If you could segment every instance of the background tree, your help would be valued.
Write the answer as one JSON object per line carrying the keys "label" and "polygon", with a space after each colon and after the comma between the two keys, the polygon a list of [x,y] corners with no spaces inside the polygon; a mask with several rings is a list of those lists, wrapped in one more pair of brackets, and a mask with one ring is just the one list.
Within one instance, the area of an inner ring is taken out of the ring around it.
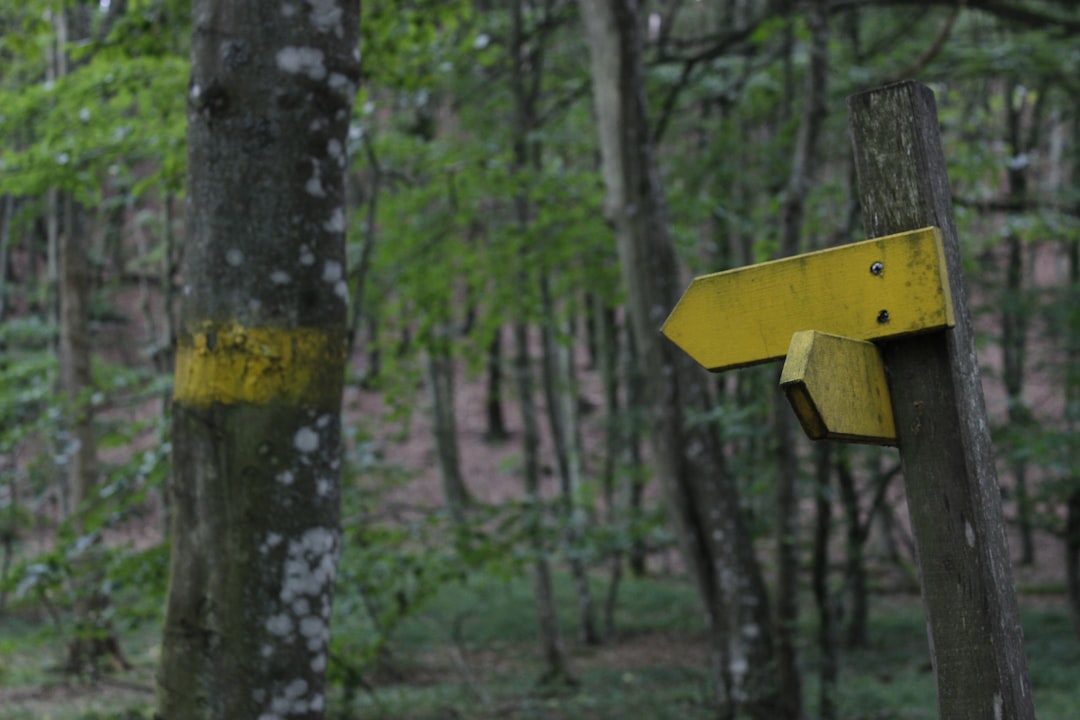
{"label": "background tree", "polygon": [[694,574],[708,617],[719,706],[724,716],[776,717],[777,690],[772,659],[772,636],[764,585],[739,503],[737,489],[726,469],[710,427],[690,421],[690,411],[708,403],[707,385],[700,369],[685,355],[657,335],[658,326],[681,293],[676,258],[668,230],[665,201],[660,187],[644,101],[640,32],[643,23],[637,1],[582,2],[580,6],[590,44],[593,91],[605,185],[605,215],[614,227],[630,320],[643,370],[656,472],[663,481],[684,555]]}

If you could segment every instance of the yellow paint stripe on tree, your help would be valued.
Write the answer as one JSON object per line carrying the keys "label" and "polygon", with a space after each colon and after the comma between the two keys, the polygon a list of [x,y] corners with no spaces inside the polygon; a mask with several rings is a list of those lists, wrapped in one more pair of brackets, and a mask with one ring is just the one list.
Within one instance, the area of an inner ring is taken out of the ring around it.
{"label": "yellow paint stripe on tree", "polygon": [[[208,406],[212,404],[265,404],[273,402],[320,405],[339,396],[343,382],[345,339],[342,331],[317,328],[249,328],[236,323],[226,324],[205,323],[198,331],[180,337],[177,351],[174,400],[192,406]],[[341,372],[328,372],[328,368],[341,368]]]}
{"label": "yellow paint stripe on tree", "polygon": [[704,367],[716,371],[784,358],[794,332],[816,330],[854,339],[870,340],[950,327],[955,323],[939,229],[931,227],[699,277],[692,282],[662,328],[663,333]]}

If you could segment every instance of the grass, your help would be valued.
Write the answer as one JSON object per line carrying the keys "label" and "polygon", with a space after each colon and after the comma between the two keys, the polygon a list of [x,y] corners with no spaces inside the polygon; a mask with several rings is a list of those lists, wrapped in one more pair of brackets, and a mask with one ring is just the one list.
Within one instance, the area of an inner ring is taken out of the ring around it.
{"label": "grass", "polygon": [[[566,641],[577,686],[549,688],[536,684],[541,671],[530,582],[526,578],[506,581],[475,575],[463,584],[446,587],[420,612],[406,619],[393,637],[391,664],[400,676],[394,680],[384,672],[367,675],[346,704],[344,688],[334,688],[328,698],[328,718],[426,720],[506,718],[512,720],[623,720],[627,718],[696,720],[713,717],[709,704],[712,693],[700,611],[693,588],[682,579],[658,578],[625,581],[620,596],[617,641],[594,648],[583,647],[571,637]],[[37,621],[11,616],[0,621],[0,720],[144,720],[151,716],[152,696],[148,694],[157,653],[158,629],[151,624],[122,641],[135,670],[110,682],[93,686],[68,683],[53,671],[63,643]],[[917,597],[875,597],[872,606],[871,647],[843,653],[838,691],[841,718],[873,720],[923,720],[937,717],[922,611]],[[1072,720],[1080,701],[1075,669],[1080,663],[1080,648],[1064,610],[1043,598],[1023,615],[1037,708],[1042,720]],[[817,715],[818,678],[813,619],[803,622],[803,678],[808,717]],[[566,578],[558,576],[556,585],[564,631],[575,628],[572,591]],[[335,634],[357,632],[358,621],[348,617],[337,619]],[[603,583],[596,583],[596,597],[602,597]]]}

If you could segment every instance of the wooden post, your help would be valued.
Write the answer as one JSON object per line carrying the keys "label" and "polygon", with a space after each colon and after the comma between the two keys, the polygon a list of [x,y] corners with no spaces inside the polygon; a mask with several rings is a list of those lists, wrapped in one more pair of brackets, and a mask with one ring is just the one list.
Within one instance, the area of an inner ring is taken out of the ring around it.
{"label": "wooden post", "polygon": [[933,92],[922,84],[906,82],[852,96],[848,102],[861,205],[869,238],[933,225],[941,229],[956,324],[950,329],[880,343],[889,379],[910,515],[917,545],[931,652],[936,677],[940,718],[948,720],[1033,719],[1035,714],[985,408],[962,277],[961,259]]}

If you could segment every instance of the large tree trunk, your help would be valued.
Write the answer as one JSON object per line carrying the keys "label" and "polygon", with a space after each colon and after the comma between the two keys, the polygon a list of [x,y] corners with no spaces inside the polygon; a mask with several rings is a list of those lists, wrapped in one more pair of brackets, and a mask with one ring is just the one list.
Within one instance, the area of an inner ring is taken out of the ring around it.
{"label": "large tree trunk", "polygon": [[614,226],[630,321],[638,346],[647,397],[654,463],[663,481],[683,551],[705,606],[710,626],[718,702],[722,715],[743,713],[762,718],[776,718],[777,688],[772,646],[772,631],[765,588],[740,505],[737,487],[723,465],[719,443],[708,425],[688,423],[688,417],[709,407],[707,378],[690,358],[659,336],[657,329],[680,295],[681,283],[647,125],[638,4],[635,0],[581,0],[580,5],[590,46],[595,107],[607,195],[605,213]]}
{"label": "large tree trunk", "polygon": [[344,372],[348,295],[344,269],[344,149],[358,75],[358,1],[285,5],[254,0],[196,0],[193,7],[193,64],[189,91],[188,240],[174,392],[174,461],[171,577],[158,682],[159,715],[165,720],[212,718],[315,718],[323,716],[330,613],[339,545],[340,411]]}

